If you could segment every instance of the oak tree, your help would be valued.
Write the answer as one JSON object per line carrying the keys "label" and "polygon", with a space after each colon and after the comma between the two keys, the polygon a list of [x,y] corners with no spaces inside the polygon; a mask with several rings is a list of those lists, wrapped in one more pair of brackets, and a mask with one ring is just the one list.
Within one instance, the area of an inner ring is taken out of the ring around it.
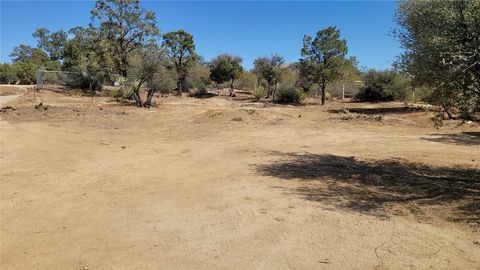
{"label": "oak tree", "polygon": [[222,54],[215,59],[211,61],[209,65],[210,67],[210,78],[214,81],[219,84],[226,82],[230,82],[230,96],[235,96],[234,89],[234,84],[235,80],[239,78],[243,72],[243,68],[241,65],[242,60],[240,57],[234,56],[227,54]]}

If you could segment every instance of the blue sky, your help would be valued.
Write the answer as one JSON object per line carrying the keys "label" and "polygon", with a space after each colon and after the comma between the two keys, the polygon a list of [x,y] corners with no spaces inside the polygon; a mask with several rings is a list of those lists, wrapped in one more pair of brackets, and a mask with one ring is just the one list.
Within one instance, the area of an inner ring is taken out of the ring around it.
{"label": "blue sky", "polygon": [[[384,69],[390,67],[394,59],[401,51],[398,42],[388,34],[394,25],[393,19],[395,7],[395,1],[329,1],[289,2],[283,1],[243,2],[223,1],[209,2],[197,1],[193,2],[179,1],[141,1],[141,5],[156,12],[159,27],[163,33],[179,29],[183,29],[193,34],[195,40],[197,52],[208,61],[220,53],[229,53],[241,56],[247,69],[251,68],[256,57],[279,53],[289,62],[297,61],[300,56],[303,34],[314,35],[316,31],[329,26],[337,26],[341,32],[341,36],[347,40],[350,56],[356,56],[362,67]],[[67,30],[77,25],[86,26],[90,20],[90,10],[94,5],[94,1],[1,1],[1,35],[1,63],[10,61],[9,55],[14,47],[20,44],[37,45],[31,34],[38,27],[45,27],[53,31],[61,29]]]}

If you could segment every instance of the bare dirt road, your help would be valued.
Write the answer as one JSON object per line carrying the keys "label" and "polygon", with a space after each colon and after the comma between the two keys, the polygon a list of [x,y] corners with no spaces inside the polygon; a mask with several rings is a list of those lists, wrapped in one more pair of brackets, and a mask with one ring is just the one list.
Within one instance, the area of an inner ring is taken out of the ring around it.
{"label": "bare dirt road", "polygon": [[[448,122],[439,131],[433,128],[427,112],[405,109],[402,104],[373,104],[331,103],[326,106],[279,106],[271,107],[229,100],[226,96],[203,99],[169,97],[155,100],[160,106],[152,109],[140,109],[115,103],[106,98],[70,97],[44,91],[35,103],[24,96],[15,101],[16,110],[1,113],[1,262],[0,269],[480,269],[480,130],[478,124],[463,124]],[[40,99],[48,108],[34,109]],[[344,114],[343,107],[355,108],[352,114]]]}

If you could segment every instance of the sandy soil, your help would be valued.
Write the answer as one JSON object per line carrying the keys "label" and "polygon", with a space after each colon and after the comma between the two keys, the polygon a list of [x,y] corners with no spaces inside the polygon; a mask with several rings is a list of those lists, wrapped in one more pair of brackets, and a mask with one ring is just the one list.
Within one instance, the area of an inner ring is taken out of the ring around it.
{"label": "sandy soil", "polygon": [[5,105],[13,101],[19,97],[27,92],[29,87],[31,86],[15,85],[0,85],[0,107]]}
{"label": "sandy soil", "polygon": [[0,96],[10,96],[22,94],[33,88],[33,86],[21,85],[0,85]]}
{"label": "sandy soil", "polygon": [[[71,97],[44,91],[34,100],[27,94],[12,102],[16,109],[1,112],[1,262],[0,269],[480,269],[480,126],[474,123],[447,122],[438,131],[431,125],[429,112],[404,109],[402,103],[378,104],[330,103],[326,106],[266,106],[220,97],[205,99],[182,97],[156,98],[157,108],[143,109],[118,104],[105,98]],[[343,115],[344,107],[350,108],[355,114]],[[45,106],[35,110],[40,99]]]}

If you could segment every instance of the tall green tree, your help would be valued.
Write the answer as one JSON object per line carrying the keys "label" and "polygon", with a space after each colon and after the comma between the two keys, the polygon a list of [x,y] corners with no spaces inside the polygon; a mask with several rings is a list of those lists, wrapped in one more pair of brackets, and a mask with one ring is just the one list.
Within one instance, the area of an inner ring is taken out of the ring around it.
{"label": "tall green tree", "polygon": [[395,65],[410,76],[416,85],[433,88],[431,101],[443,107],[445,112],[450,116],[454,110],[459,109],[462,117],[469,118],[476,111],[480,111],[480,0],[467,0],[447,1],[435,0],[429,1],[403,0],[398,3],[396,18],[399,28],[394,32],[399,39],[404,51]]}
{"label": "tall green tree", "polygon": [[12,53],[10,54],[10,58],[11,56],[13,62],[32,62],[36,64],[41,64],[45,63],[49,61],[49,58],[47,54],[42,50],[38,48],[34,48],[28,45],[21,44],[13,49]]}
{"label": "tall green tree", "polygon": [[341,78],[343,74],[343,70],[347,64],[345,57],[347,50],[346,39],[340,39],[340,31],[334,27],[328,27],[328,28],[318,31],[315,38],[305,34],[303,41],[303,48],[301,49],[300,70],[300,76],[311,82],[319,85],[321,90],[321,104],[325,104],[325,91],[327,84],[332,82]]}
{"label": "tall green tree", "polygon": [[187,32],[183,30],[173,32],[169,32],[163,35],[163,41],[162,45],[170,61],[170,66],[176,71],[177,77],[177,94],[181,95],[184,84],[185,85],[189,70],[198,59],[198,57],[195,51],[195,46],[193,36]]}
{"label": "tall green tree", "polygon": [[66,42],[63,51],[63,69],[69,71],[81,71],[87,65],[98,65],[99,69],[106,75],[114,73],[114,64],[112,60],[108,49],[109,47],[107,41],[101,38],[99,33],[96,28],[92,27],[85,28],[81,27],[77,27],[70,29],[69,34],[74,37]]}
{"label": "tall green tree", "polygon": [[111,58],[115,64],[116,70],[124,77],[128,77],[129,59],[129,55],[135,50],[143,46],[151,40],[158,38],[160,32],[156,24],[156,17],[154,12],[146,10],[140,6],[138,0],[97,0],[95,7],[91,12],[93,22],[98,22],[98,26],[102,39],[107,42]]}
{"label": "tall green tree", "polygon": [[267,82],[267,98],[272,97],[272,101],[275,101],[275,97],[278,84],[282,79],[284,59],[283,57],[277,54],[275,54],[269,57],[260,57],[254,60],[254,69],[251,71]]}
{"label": "tall green tree", "polygon": [[226,82],[230,81],[230,96],[235,96],[234,88],[234,84],[235,80],[239,78],[243,72],[243,68],[241,65],[242,60],[240,57],[227,54],[220,55],[209,64],[210,68],[210,78],[214,81],[220,84]]}
{"label": "tall green tree", "polygon": [[48,29],[44,28],[37,28],[35,32],[31,35],[38,40],[38,47],[44,50],[49,54],[50,60],[54,61],[61,60],[63,56],[62,54],[63,48],[67,41],[67,34],[65,31],[61,30],[52,33]]}
{"label": "tall green tree", "polygon": [[30,46],[22,44],[14,48],[10,55],[13,61],[12,65],[12,69],[15,70],[16,76],[21,84],[26,84],[35,83],[35,76],[37,69],[57,70],[60,68],[60,62],[56,61],[51,61],[46,53],[42,50],[38,48],[33,48]]}

